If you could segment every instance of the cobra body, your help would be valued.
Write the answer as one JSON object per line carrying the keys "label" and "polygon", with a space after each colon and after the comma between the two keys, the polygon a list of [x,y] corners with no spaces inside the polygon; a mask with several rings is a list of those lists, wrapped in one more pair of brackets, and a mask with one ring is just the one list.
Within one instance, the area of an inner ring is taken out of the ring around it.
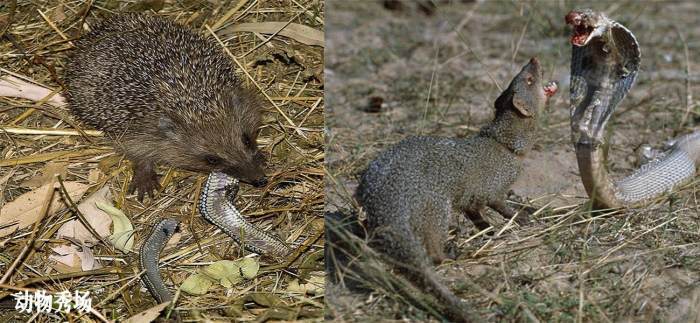
{"label": "cobra body", "polygon": [[220,228],[238,243],[243,245],[247,249],[251,251],[276,260],[280,260],[291,253],[291,248],[277,237],[262,230],[247,221],[235,207],[234,200],[238,190],[238,180],[220,172],[212,172],[205,183],[200,196],[199,207],[200,214]]}
{"label": "cobra body", "polygon": [[170,238],[175,232],[180,222],[175,219],[169,218],[162,220],[155,226],[142,245],[139,254],[139,263],[140,267],[145,273],[142,279],[149,291],[159,304],[172,300],[173,296],[165,285],[158,269],[158,262],[161,252]]}
{"label": "cobra body", "polygon": [[629,176],[618,181],[613,181],[606,168],[608,140],[606,133],[607,124],[616,107],[629,91],[635,80],[641,60],[639,45],[634,35],[629,30],[619,23],[610,19],[603,14],[584,9],[570,12],[566,17],[566,22],[573,27],[570,100],[572,137],[575,147],[581,177],[586,190],[596,208],[613,208],[637,206],[668,191],[693,178],[700,159],[700,131],[676,139],[669,149],[658,158],[644,165]]}

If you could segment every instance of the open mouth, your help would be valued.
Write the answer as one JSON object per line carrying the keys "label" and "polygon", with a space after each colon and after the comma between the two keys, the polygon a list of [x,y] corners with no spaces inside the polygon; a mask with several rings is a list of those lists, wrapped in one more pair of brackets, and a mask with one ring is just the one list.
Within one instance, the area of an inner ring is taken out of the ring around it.
{"label": "open mouth", "polygon": [[545,94],[547,97],[551,97],[557,92],[558,88],[558,86],[556,82],[554,81],[550,81],[544,86],[544,90]]}
{"label": "open mouth", "polygon": [[573,34],[571,37],[571,43],[576,46],[585,46],[590,38],[591,34],[594,31],[594,27],[587,24],[585,14],[576,11],[572,11],[566,15],[565,19],[567,24],[571,25],[573,28]]}

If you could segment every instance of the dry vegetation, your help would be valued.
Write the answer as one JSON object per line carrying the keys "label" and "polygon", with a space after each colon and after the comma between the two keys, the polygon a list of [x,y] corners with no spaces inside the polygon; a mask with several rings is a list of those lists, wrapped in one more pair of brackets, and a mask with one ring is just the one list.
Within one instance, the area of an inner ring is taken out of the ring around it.
{"label": "dry vegetation", "polygon": [[[256,87],[268,96],[259,143],[268,159],[267,172],[271,183],[260,190],[243,184],[236,205],[249,220],[304,250],[291,265],[274,267],[264,263],[257,277],[230,288],[215,287],[203,296],[178,295],[177,309],[185,320],[263,321],[269,319],[298,320],[319,320],[323,312],[323,291],[295,292],[288,288],[292,281],[303,283],[323,276],[322,233],[323,179],[323,82],[323,55],[324,3],[317,0],[233,0],[187,1],[161,0],[132,1],[68,0],[54,1],[19,0],[0,3],[0,78],[12,75],[29,79],[47,88],[62,91],[62,70],[74,39],[98,19],[123,11],[145,11],[179,22],[210,36],[209,26],[241,65],[239,75],[249,87]],[[55,172],[63,184],[76,183],[87,190],[82,196],[87,196],[103,187],[108,187],[114,197],[115,205],[126,213],[135,227],[136,248],[155,222],[164,217],[174,217],[182,221],[178,247],[166,248],[161,259],[161,273],[173,291],[192,273],[206,264],[222,259],[237,259],[249,254],[198,214],[195,206],[205,175],[176,169],[160,168],[163,190],[153,199],[140,203],[125,191],[132,175],[128,162],[115,153],[109,141],[92,132],[81,134],[76,131],[81,126],[71,118],[69,109],[16,98],[0,97],[0,207],[53,180]],[[155,304],[140,282],[135,253],[121,253],[108,243],[87,247],[101,268],[88,270],[66,266],[49,259],[53,247],[71,242],[53,235],[62,223],[76,218],[77,214],[62,207],[63,211],[49,212],[39,224],[0,237],[0,276],[6,276],[0,283],[0,321],[86,321],[123,320]],[[74,311],[69,314],[19,314],[15,309],[2,309],[4,305],[14,306],[14,300],[7,294],[23,290],[45,290],[52,293],[64,291],[90,291],[94,312],[80,316]],[[293,31],[275,32],[289,22],[318,30],[320,38]],[[252,23],[253,31],[232,31],[240,23]],[[281,22],[272,32],[261,22]],[[38,206],[45,205],[46,194],[40,194]]]}
{"label": "dry vegetation", "polygon": [[[534,151],[527,157],[525,173],[513,190],[537,209],[534,223],[526,227],[508,226],[496,216],[487,216],[496,229],[494,237],[479,235],[471,223],[460,222],[460,229],[449,233],[459,246],[458,258],[435,269],[453,291],[470,305],[475,314],[489,321],[571,322],[650,321],[694,322],[699,320],[700,288],[700,219],[697,180],[643,208],[603,213],[590,213],[570,141],[568,94],[570,50],[564,16],[571,9],[591,6],[622,22],[634,32],[642,48],[642,65],[636,85],[618,108],[612,123],[611,174],[621,176],[637,167],[637,149],[646,142],[658,147],[666,139],[698,129],[698,114],[700,29],[695,21],[700,12],[697,3],[623,2],[582,3],[566,1],[518,2],[512,1],[440,2],[432,15],[413,5],[398,11],[384,10],[379,1],[343,2],[331,1],[326,4],[330,23],[326,28],[328,92],[327,127],[327,211],[346,216],[356,211],[356,204],[352,197],[360,172],[377,153],[411,134],[468,137],[492,117],[492,105],[499,91],[532,55],[542,61],[546,77],[559,81],[560,91],[539,124],[542,130]],[[330,284],[327,291],[328,315],[338,321],[427,320],[434,309],[433,300],[414,290],[380,263],[362,240],[345,238],[346,249],[356,250],[348,255],[335,249],[332,257],[348,257],[359,265],[344,276],[344,283],[357,283],[352,276],[369,290],[348,290],[341,284]],[[382,97],[385,104],[379,113],[364,113],[370,97]]]}

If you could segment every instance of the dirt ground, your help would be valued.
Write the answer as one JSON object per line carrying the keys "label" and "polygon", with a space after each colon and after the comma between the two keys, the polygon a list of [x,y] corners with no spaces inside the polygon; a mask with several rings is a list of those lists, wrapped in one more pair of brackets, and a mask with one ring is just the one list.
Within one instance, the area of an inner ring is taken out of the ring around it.
{"label": "dirt ground", "polygon": [[[122,252],[109,243],[81,244],[75,237],[63,238],[54,234],[65,222],[76,220],[77,214],[65,199],[53,203],[59,211],[49,211],[39,225],[16,230],[13,224],[0,221],[0,309],[0,322],[93,322],[122,321],[150,308],[156,316],[161,312],[141,282],[137,250],[155,223],[168,216],[181,221],[178,237],[161,253],[160,270],[168,288],[174,292],[189,277],[216,261],[249,258],[258,260],[261,268],[253,278],[226,286],[215,282],[207,292],[200,295],[177,293],[176,307],[183,319],[191,321],[323,320],[323,209],[324,193],[323,170],[324,147],[323,54],[324,2],[312,0],[215,0],[209,1],[133,0],[37,1],[0,1],[0,79],[10,75],[30,79],[44,87],[60,93],[63,89],[62,73],[75,39],[101,19],[122,12],[142,12],[175,21],[207,36],[213,33],[221,40],[219,44],[240,62],[235,70],[243,85],[267,95],[263,101],[263,123],[257,143],[267,162],[264,168],[269,181],[262,189],[242,184],[236,199],[236,206],[250,222],[288,242],[294,251],[283,263],[272,263],[252,254],[199,214],[196,203],[207,175],[162,165],[158,170],[162,188],[154,197],[141,202],[126,191],[132,176],[130,163],[114,150],[113,143],[85,126],[85,136],[75,130],[83,126],[71,116],[70,109],[12,97],[0,97],[0,214],[5,215],[10,206],[25,202],[37,211],[36,202],[43,206],[47,195],[21,200],[49,183],[57,172],[64,184],[81,188],[81,194],[73,197],[76,204],[104,187],[114,196],[108,201],[124,212],[134,228],[127,233],[135,239],[133,252]],[[42,290],[52,294],[65,291],[90,293],[93,312],[82,315],[76,312],[19,313],[10,294],[25,290],[31,293]],[[67,245],[87,257],[68,264],[57,261],[56,247]],[[289,26],[310,28],[315,32],[290,31]],[[233,29],[245,23],[248,29]],[[111,84],[117,91],[120,84]]]}
{"label": "dirt ground", "polygon": [[[545,1],[533,2],[488,1],[440,3],[432,14],[406,2],[401,10],[386,10],[379,1],[329,1],[327,5],[326,94],[328,105],[326,112],[327,142],[326,211],[353,212],[353,196],[359,173],[377,153],[411,134],[460,137],[470,136],[493,117],[493,101],[511,78],[532,55],[541,59],[546,77],[559,82],[560,88],[540,121],[541,131],[534,149],[526,158],[524,173],[512,189],[536,207],[544,207],[532,226],[507,230],[495,238],[477,237],[466,242],[477,230],[469,223],[460,223],[465,229],[456,238],[460,245],[458,260],[440,265],[437,272],[457,295],[465,299],[474,311],[487,321],[666,321],[683,322],[700,320],[700,244],[700,221],[697,180],[653,205],[608,216],[592,215],[585,210],[586,194],[581,184],[570,138],[568,96],[570,49],[564,15],[572,9],[590,6],[609,15],[633,31],[641,45],[642,63],[636,84],[613,116],[609,171],[619,178],[638,166],[638,147],[647,143],[657,147],[671,137],[698,129],[698,115],[700,29],[696,22],[700,6],[691,2],[596,2]],[[423,320],[427,313],[406,305],[402,300],[380,290],[369,293],[351,292],[332,284],[327,294],[328,316],[344,321]],[[370,97],[381,97],[385,102],[379,113],[365,113]],[[505,223],[492,215],[488,218],[499,230]],[[690,111],[687,123],[680,124],[686,111]],[[465,281],[474,282],[478,287],[466,287]]]}

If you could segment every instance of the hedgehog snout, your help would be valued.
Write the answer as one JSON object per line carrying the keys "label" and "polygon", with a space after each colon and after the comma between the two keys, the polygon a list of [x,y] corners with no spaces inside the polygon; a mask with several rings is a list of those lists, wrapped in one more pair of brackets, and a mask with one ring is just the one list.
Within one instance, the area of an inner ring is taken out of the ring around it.
{"label": "hedgehog snout", "polygon": [[256,187],[261,187],[266,185],[268,181],[266,176],[261,166],[253,161],[237,167],[232,167],[226,168],[222,171],[228,174],[237,178],[242,182],[247,183]]}

